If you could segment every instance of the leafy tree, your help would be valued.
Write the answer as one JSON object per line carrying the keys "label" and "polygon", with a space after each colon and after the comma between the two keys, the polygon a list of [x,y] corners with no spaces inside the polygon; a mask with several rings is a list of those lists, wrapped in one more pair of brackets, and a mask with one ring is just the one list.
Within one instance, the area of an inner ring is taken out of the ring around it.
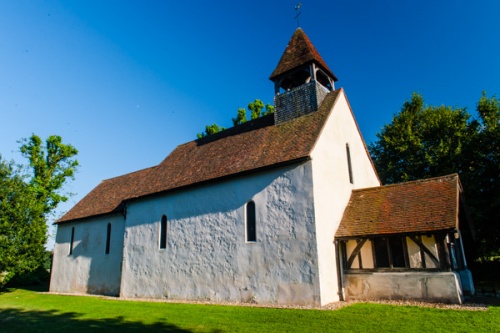
{"label": "leafy tree", "polygon": [[205,132],[199,133],[197,135],[198,139],[200,139],[209,135],[211,135],[217,133],[226,129],[227,128],[221,127],[220,127],[216,124],[214,122],[214,124],[206,126]]}
{"label": "leafy tree", "polygon": [[237,125],[247,122],[246,111],[244,108],[238,108],[237,114],[236,118],[232,118],[233,126],[237,126]]}
{"label": "leafy tree", "polygon": [[484,91],[477,105],[478,119],[476,123],[477,133],[467,148],[466,158],[470,159],[469,169],[464,172],[463,180],[469,204],[472,210],[477,226],[480,239],[480,252],[493,256],[500,256],[500,141],[500,100],[494,96],[489,99]]}
{"label": "leafy tree", "polygon": [[67,200],[67,196],[60,194],[62,188],[68,178],[73,178],[78,162],[73,158],[78,152],[73,146],[64,144],[59,136],[49,136],[44,147],[39,136],[32,135],[29,140],[24,140],[21,149],[22,154],[29,159],[29,168],[24,168],[0,159],[0,287],[15,275],[33,271],[43,264],[46,253],[44,248],[47,238],[47,218],[52,214],[59,203]]}
{"label": "leafy tree", "polygon": [[404,103],[400,112],[394,116],[391,124],[386,124],[377,135],[377,140],[369,145],[369,149],[380,177],[383,183],[392,183],[438,176],[458,172],[460,176],[478,233],[479,245],[479,255],[500,255],[499,243],[500,239],[500,101],[496,97],[488,98],[484,92],[477,105],[478,117],[474,118],[463,108],[453,108],[445,106],[426,106],[421,95],[413,94],[411,100]]}
{"label": "leafy tree", "polygon": [[374,143],[370,144],[369,149],[380,177],[384,183],[392,183],[413,180],[433,176],[443,175],[460,171],[462,167],[462,151],[464,143],[469,141],[474,134],[470,129],[469,124],[470,116],[465,109],[460,109],[443,106],[436,107],[432,106],[425,106],[423,98],[418,94],[413,94],[411,101],[406,101],[399,114],[394,116],[391,124],[385,125],[377,135],[378,140]]}
{"label": "leafy tree", "polygon": [[266,110],[263,114],[263,116],[266,116],[270,114],[274,113],[275,109],[276,108],[272,105],[268,104],[266,104]]}
{"label": "leafy tree", "polygon": [[263,113],[262,109],[264,108],[264,104],[261,100],[257,99],[252,102],[248,104],[248,109],[250,110],[251,114],[251,119],[256,119],[262,116],[265,116],[274,113],[274,106],[267,104],[265,106],[265,110]]}
{"label": "leafy tree", "polygon": [[66,180],[74,177],[74,173],[78,165],[78,161],[72,158],[78,153],[77,149],[70,145],[63,144],[60,136],[53,135],[48,138],[44,147],[41,140],[37,135],[33,135],[27,140],[21,140],[25,143],[20,147],[21,154],[29,160],[33,173],[30,183],[31,187],[35,190],[37,199],[43,203],[44,215],[53,211],[59,203],[67,201],[68,197],[59,193]]}
{"label": "leafy tree", "polygon": [[256,119],[260,117],[261,115],[261,111],[264,107],[264,103],[261,100],[257,99],[247,105],[249,110],[250,110],[251,114],[251,119]]}

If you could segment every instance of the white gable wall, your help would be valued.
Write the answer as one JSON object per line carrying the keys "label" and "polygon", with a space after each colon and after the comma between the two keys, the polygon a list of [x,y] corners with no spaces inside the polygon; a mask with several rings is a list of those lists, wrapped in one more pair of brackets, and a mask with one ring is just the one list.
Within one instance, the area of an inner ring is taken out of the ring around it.
{"label": "white gable wall", "polygon": [[[369,157],[343,90],[339,96],[312,153],[314,189],[314,205],[319,263],[319,276],[321,288],[321,305],[339,300],[338,292],[335,249],[333,239],[335,233],[339,225],[353,189],[377,186],[380,184]],[[346,148],[346,144],[349,144],[354,184],[350,184]]]}
{"label": "white gable wall", "polygon": [[[131,202],[127,208],[121,295],[125,297],[137,297],[271,303],[298,304],[319,304],[319,284],[312,184],[311,161],[300,164],[249,175],[152,198]],[[245,204],[252,199],[256,207],[256,217],[257,243],[245,243]],[[159,249],[160,218],[164,214],[168,217],[167,249]]]}
{"label": "white gable wall", "polygon": [[[82,293],[112,295],[118,295],[120,290],[121,267],[123,248],[124,217],[118,214],[78,222],[58,224],[53,256],[53,261],[51,275],[50,291],[62,293]],[[111,226],[109,255],[105,253],[106,248],[107,226],[109,222]],[[69,255],[72,229],[74,229],[73,252]]]}

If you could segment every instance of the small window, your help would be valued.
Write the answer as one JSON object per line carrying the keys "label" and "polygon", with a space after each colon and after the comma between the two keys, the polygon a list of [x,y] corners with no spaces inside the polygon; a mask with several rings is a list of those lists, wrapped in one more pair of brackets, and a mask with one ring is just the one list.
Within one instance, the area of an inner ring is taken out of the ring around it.
{"label": "small window", "polygon": [[75,228],[73,226],[71,232],[70,246],[69,251],[69,255],[72,255],[73,251],[73,247],[74,239]]}
{"label": "small window", "polygon": [[404,239],[399,237],[393,237],[389,238],[389,248],[391,252],[391,256],[390,257],[392,260],[392,267],[399,268],[404,268],[406,267],[405,258],[405,252],[403,243]]}
{"label": "small window", "polygon": [[348,167],[349,179],[350,183],[352,184],[354,183],[353,176],[352,167],[350,151],[349,144],[346,143],[346,151]]}
{"label": "small window", "polygon": [[159,245],[160,249],[166,249],[167,243],[167,219],[166,215],[163,215],[161,219],[160,226],[160,243]]}
{"label": "small window", "polygon": [[111,228],[111,223],[109,223],[107,224],[107,228],[106,245],[105,254],[109,254],[110,250],[110,246]]}
{"label": "small window", "polygon": [[377,268],[410,268],[409,262],[408,265],[405,258],[405,252],[407,252],[404,239],[400,237],[390,237],[388,238],[377,238],[373,240],[376,265]]}
{"label": "small window", "polygon": [[377,268],[390,268],[389,255],[387,240],[386,238],[377,238],[373,240],[373,242],[376,265]]}
{"label": "small window", "polygon": [[256,242],[256,219],[255,204],[253,201],[249,201],[246,205],[246,242]]}

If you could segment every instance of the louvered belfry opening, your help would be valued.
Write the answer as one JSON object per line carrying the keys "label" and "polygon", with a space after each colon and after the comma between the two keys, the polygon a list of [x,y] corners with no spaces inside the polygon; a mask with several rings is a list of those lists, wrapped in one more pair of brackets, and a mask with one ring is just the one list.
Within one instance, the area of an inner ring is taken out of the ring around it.
{"label": "louvered belfry opening", "polygon": [[286,48],[276,68],[269,78],[275,83],[275,96],[274,100],[275,108],[275,124],[280,124],[289,120],[317,111],[321,103],[328,93],[334,89],[334,82],[338,80],[321,57],[302,29],[298,28],[293,35]]}

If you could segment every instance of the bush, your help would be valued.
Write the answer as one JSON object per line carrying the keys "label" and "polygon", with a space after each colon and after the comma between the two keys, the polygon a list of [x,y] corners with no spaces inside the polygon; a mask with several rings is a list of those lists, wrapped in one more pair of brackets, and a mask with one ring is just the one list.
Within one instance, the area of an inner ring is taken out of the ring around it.
{"label": "bush", "polygon": [[38,286],[48,286],[50,282],[50,277],[51,259],[52,255],[50,251],[45,251],[44,257],[39,267],[32,271],[28,271],[20,273],[14,274],[10,274],[9,280],[4,282],[6,282],[6,287],[15,287]]}

